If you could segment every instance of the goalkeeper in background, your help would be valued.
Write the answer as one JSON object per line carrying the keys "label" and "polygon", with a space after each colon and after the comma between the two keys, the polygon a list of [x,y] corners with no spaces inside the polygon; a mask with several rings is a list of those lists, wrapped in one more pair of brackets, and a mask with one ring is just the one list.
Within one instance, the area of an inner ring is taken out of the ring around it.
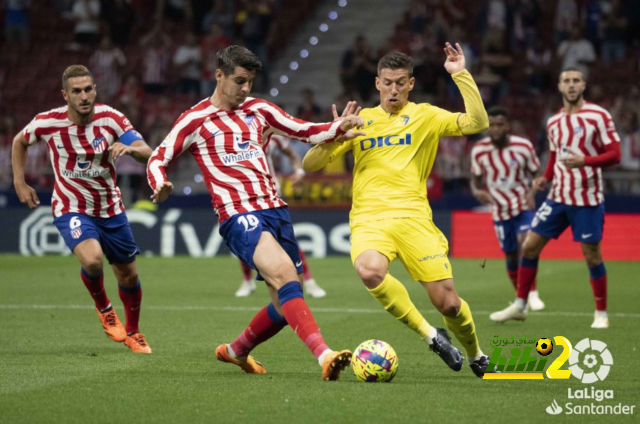
{"label": "goalkeeper in background", "polygon": [[359,112],[364,119],[366,135],[347,141],[316,146],[306,154],[303,164],[305,171],[316,171],[352,149],[355,160],[352,208],[350,214],[351,240],[351,256],[355,269],[372,296],[393,316],[418,334],[428,345],[453,371],[460,371],[463,363],[462,355],[452,344],[445,329],[432,327],[412,302],[404,285],[387,272],[391,261],[398,257],[414,279],[422,284],[435,307],[443,314],[446,324],[465,349],[473,371],[479,377],[483,377],[490,359],[481,351],[469,305],[457,295],[454,285],[451,265],[447,257],[449,243],[432,221],[432,213],[427,199],[426,182],[434,162],[440,137],[475,134],[488,129],[488,118],[478,89],[470,74],[465,68],[465,57],[460,45],[445,44],[446,68],[461,91],[467,113],[452,113],[428,104],[409,103],[408,96],[414,86],[413,59],[403,53],[391,52],[379,60],[376,87],[380,93],[380,105]]}

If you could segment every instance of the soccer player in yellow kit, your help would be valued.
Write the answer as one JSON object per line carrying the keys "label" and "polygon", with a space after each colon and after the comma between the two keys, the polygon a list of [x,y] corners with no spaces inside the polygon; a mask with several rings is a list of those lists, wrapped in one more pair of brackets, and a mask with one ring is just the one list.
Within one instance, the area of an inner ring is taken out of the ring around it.
{"label": "soccer player in yellow kit", "polygon": [[364,118],[366,135],[344,142],[316,146],[305,155],[303,166],[306,171],[316,171],[352,149],[355,159],[352,208],[350,215],[351,239],[351,255],[356,271],[372,295],[388,312],[418,334],[453,371],[461,371],[463,358],[452,344],[445,329],[432,327],[413,304],[404,285],[388,272],[389,263],[398,257],[414,279],[422,284],[434,305],[443,315],[447,326],[465,348],[473,372],[480,378],[485,374],[489,359],[480,349],[470,307],[455,291],[451,265],[447,257],[449,243],[432,221],[432,213],[427,199],[426,182],[434,162],[440,137],[480,133],[488,128],[488,119],[478,88],[466,68],[464,55],[459,43],[455,47],[445,43],[446,58],[445,67],[461,91],[467,113],[452,113],[428,104],[416,104],[408,101],[409,92],[414,88],[413,59],[403,53],[391,52],[379,60],[376,87],[380,93],[380,106],[360,111],[360,116]]}

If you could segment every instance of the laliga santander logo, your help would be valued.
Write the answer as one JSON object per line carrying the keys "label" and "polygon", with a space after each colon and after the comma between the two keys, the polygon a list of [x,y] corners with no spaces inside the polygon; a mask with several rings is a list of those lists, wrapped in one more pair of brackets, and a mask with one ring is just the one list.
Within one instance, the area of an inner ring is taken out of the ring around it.
{"label": "laliga santander logo", "polygon": [[613,358],[606,344],[602,341],[586,338],[577,343],[569,359],[569,369],[573,371],[572,375],[583,383],[588,384],[605,380],[607,377],[613,364]]}

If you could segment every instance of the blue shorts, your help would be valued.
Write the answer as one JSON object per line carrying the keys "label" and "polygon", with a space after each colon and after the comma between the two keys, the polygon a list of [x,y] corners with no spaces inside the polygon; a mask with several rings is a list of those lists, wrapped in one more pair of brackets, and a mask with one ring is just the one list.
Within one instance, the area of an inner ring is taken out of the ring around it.
{"label": "blue shorts", "polygon": [[[293,227],[287,208],[282,207],[269,209],[234,215],[222,223],[218,230],[233,254],[252,268],[258,271],[253,259],[256,247],[263,231],[269,232],[286,252],[291,259],[298,274],[302,273],[302,263],[297,242],[294,234]],[[257,279],[263,279],[259,275]]]}
{"label": "blue shorts", "polygon": [[518,234],[525,233],[530,229],[530,225],[534,217],[534,212],[531,210],[525,210],[518,215],[507,220],[498,221],[494,221],[494,228],[503,253],[511,253],[519,251],[517,238]]}
{"label": "blue shorts", "polygon": [[573,233],[574,242],[595,243],[599,242],[602,238],[604,223],[604,203],[594,207],[586,206],[576,206],[559,203],[547,198],[537,211],[531,227],[532,231],[546,238],[550,238],[557,239],[564,231],[570,225]]}
{"label": "blue shorts", "polygon": [[96,239],[100,244],[103,252],[110,264],[126,264],[135,261],[135,257],[140,251],[134,240],[131,228],[124,212],[111,218],[98,218],[78,213],[68,213],[54,219],[54,223],[68,247],[72,252],[78,244],[87,239]]}

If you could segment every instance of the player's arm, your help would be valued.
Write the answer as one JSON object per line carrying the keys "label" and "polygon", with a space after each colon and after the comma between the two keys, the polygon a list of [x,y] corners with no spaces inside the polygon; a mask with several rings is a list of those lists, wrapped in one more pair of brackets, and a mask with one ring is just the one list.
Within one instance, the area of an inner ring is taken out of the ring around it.
{"label": "player's arm", "polygon": [[470,186],[472,194],[480,204],[492,204],[491,197],[488,191],[482,188],[482,183],[483,181],[482,176],[473,175],[470,181]]}
{"label": "player's arm", "polygon": [[[313,172],[318,171],[328,164],[339,158],[348,151],[351,150],[351,144],[340,138],[337,138],[336,143],[322,144],[315,146],[306,153],[302,163],[304,171],[309,172]],[[356,107],[355,102],[349,102],[342,113],[342,117],[352,114],[358,115],[361,109],[360,107],[354,108]],[[335,103],[332,107],[332,112],[335,119],[339,119]]]}
{"label": "player's arm", "polygon": [[120,136],[119,141],[109,147],[109,151],[114,161],[115,161],[120,157],[124,155],[129,155],[139,162],[146,164],[152,153],[151,149],[139,133],[134,130],[130,130]]}
{"label": "player's arm", "polygon": [[302,166],[302,163],[300,158],[292,148],[289,144],[288,146],[279,148],[280,150],[289,160],[293,168],[294,172],[291,178],[294,185],[299,181],[305,176],[305,172]]}
{"label": "player's arm", "polygon": [[25,182],[24,169],[28,155],[27,148],[28,150],[29,145],[22,131],[14,137],[12,148],[12,157],[11,159],[13,171],[13,178],[14,186],[20,202],[25,203],[31,209],[38,207],[40,203],[39,199],[34,189]]}
{"label": "player's arm", "polygon": [[451,44],[447,42],[444,49],[447,56],[445,64],[445,69],[452,75],[452,79],[458,87],[462,95],[465,106],[465,112],[459,115],[457,121],[458,126],[462,134],[476,134],[486,130],[489,126],[488,116],[486,111],[478,88],[470,73],[466,69],[466,61],[460,44],[456,43],[455,49]]}
{"label": "player's arm", "polygon": [[167,168],[173,159],[178,156],[188,148],[193,142],[193,138],[190,134],[195,130],[187,128],[188,121],[179,121],[161,144],[152,153],[147,165],[147,172],[148,182],[153,192],[151,199],[153,203],[159,203],[163,202],[169,197],[173,190],[173,184],[168,180],[167,173]]}
{"label": "player's arm", "polygon": [[597,128],[598,134],[603,145],[604,152],[593,156],[583,156],[572,153],[560,160],[567,168],[571,169],[585,166],[598,167],[604,167],[619,164],[621,159],[620,139],[611,116],[607,114],[604,119],[598,122]]}
{"label": "player's arm", "polygon": [[327,142],[331,142],[337,139],[346,140],[365,134],[355,129],[364,127],[364,119],[354,114],[350,114],[339,118],[333,122],[316,124],[304,121],[291,116],[274,104],[265,101],[263,105],[260,109],[268,123],[276,134],[285,135],[312,144],[319,144]]}

